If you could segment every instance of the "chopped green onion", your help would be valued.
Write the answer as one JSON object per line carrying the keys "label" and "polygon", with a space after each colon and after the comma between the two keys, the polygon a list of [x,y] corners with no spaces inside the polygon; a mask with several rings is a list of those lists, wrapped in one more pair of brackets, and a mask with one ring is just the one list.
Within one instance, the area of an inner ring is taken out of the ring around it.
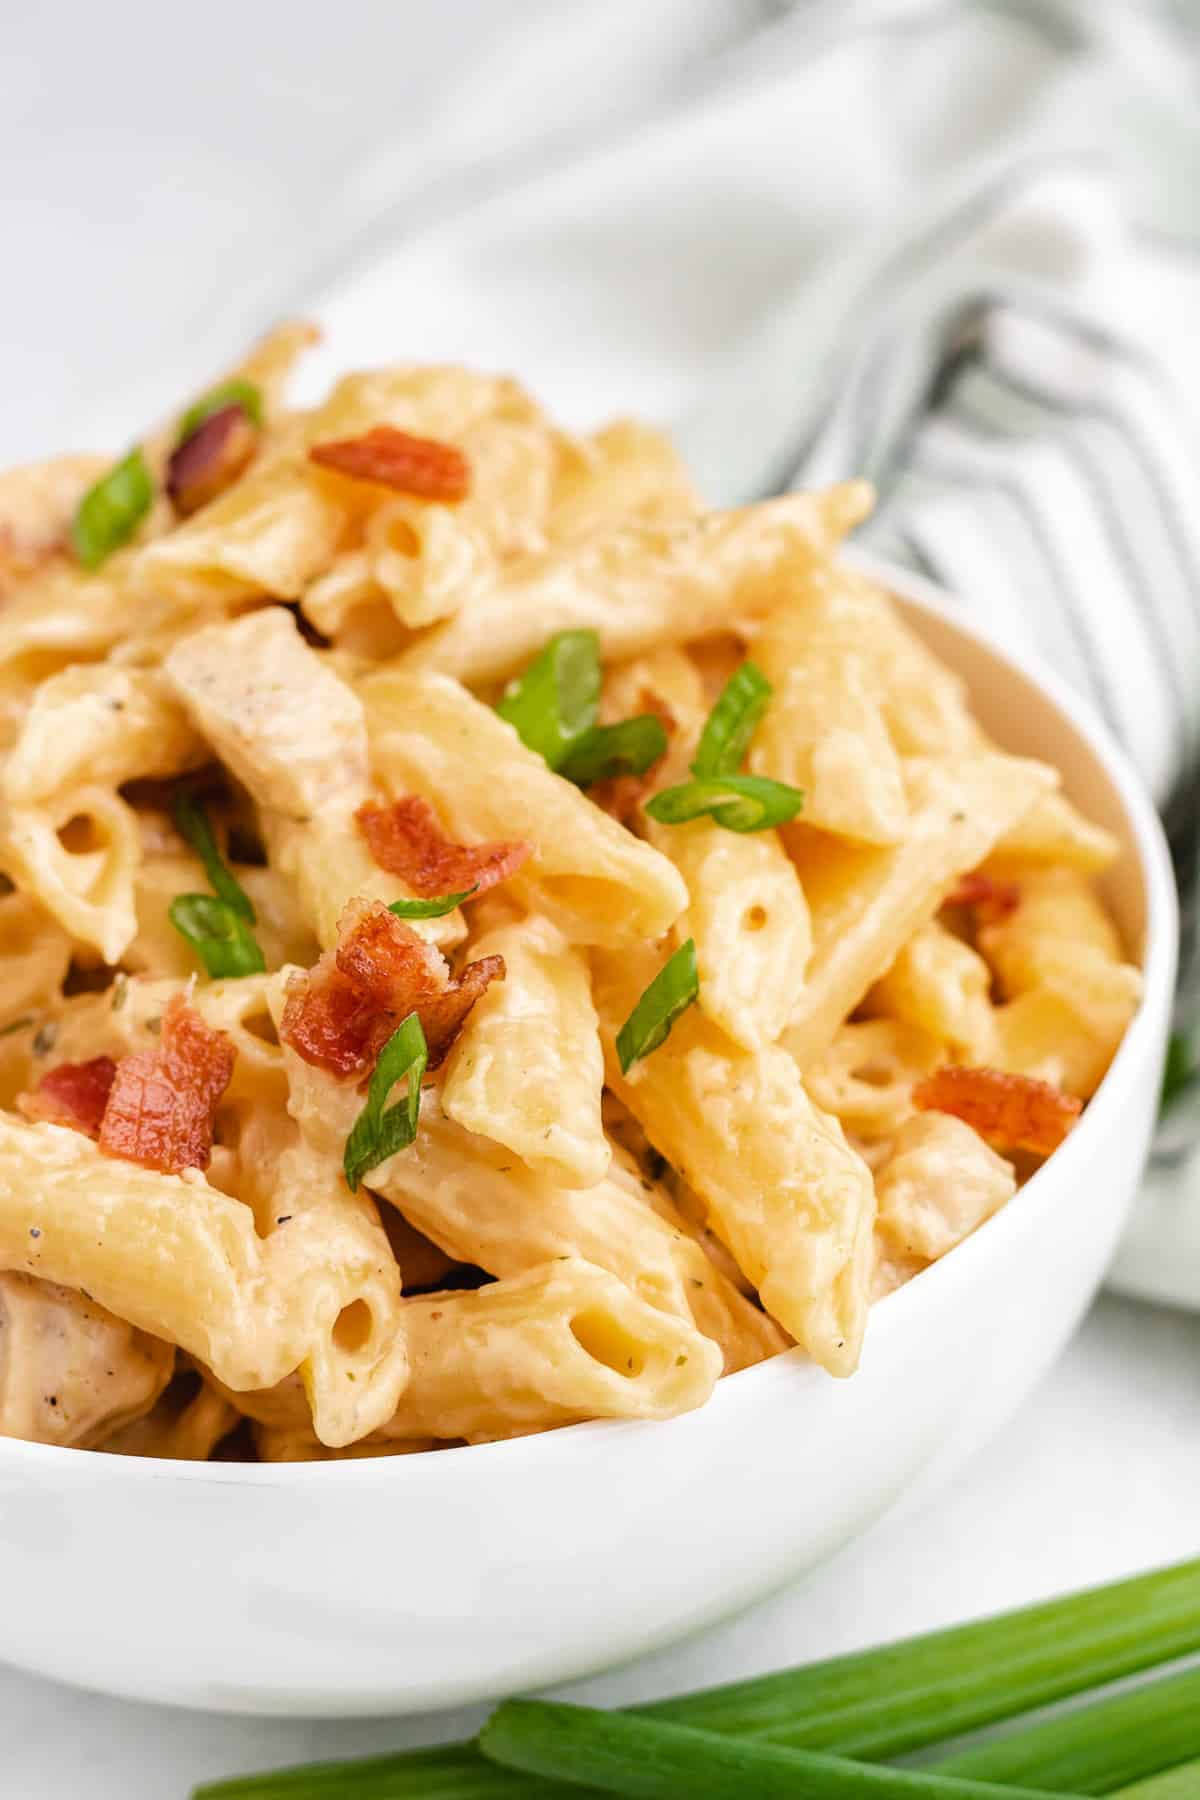
{"label": "chopped green onion", "polygon": [[1118,1800],[1195,1800],[1200,1793],[1200,1761],[1192,1761],[1185,1765],[1167,1771],[1135,1784],[1115,1790]]}
{"label": "chopped green onion", "polygon": [[213,414],[235,404],[240,406],[252,424],[260,427],[263,422],[263,408],[261,391],[255,384],[243,378],[234,377],[218,385],[196,401],[180,418],[177,429],[177,442],[184,442]]}
{"label": "chopped green onion", "polygon": [[598,633],[593,630],[570,630],[553,635],[540,655],[507,688],[496,709],[499,715],[513,725],[524,744],[542,755],[552,769],[558,769],[568,752],[595,724],[602,680]]}
{"label": "chopped green onion", "polygon": [[[1200,1650],[1200,1559],[981,1620],[796,1668],[653,1703],[639,1713],[719,1732],[873,1758],[894,1757],[954,1738]],[[508,1800],[561,1800],[561,1785],[514,1778],[484,1762],[474,1742],[438,1749],[259,1774],[199,1788],[194,1800],[326,1800],[352,1794],[359,1800]]]}
{"label": "chopped green onion", "polygon": [[1166,1112],[1195,1080],[1200,1071],[1192,1046],[1187,1036],[1181,1032],[1173,1032],[1168,1041],[1161,1091],[1160,1111]]}
{"label": "chopped green onion", "polygon": [[141,449],[135,448],[86,491],[78,505],[71,528],[72,543],[79,561],[88,569],[98,568],[111,553],[129,540],[152,505],[154,496],[153,486]]}
{"label": "chopped green onion", "polygon": [[742,834],[770,828],[794,818],[802,809],[804,798],[802,791],[769,778],[733,774],[701,779],[662,789],[646,803],[645,811],[661,824],[678,825],[707,815],[722,827]]}
{"label": "chopped green onion", "polygon": [[499,1706],[480,1732],[479,1747],[489,1759],[508,1769],[646,1800],[747,1800],[872,1800],[1049,1800],[1046,1790],[1006,1787],[851,1761],[821,1753],[720,1735],[627,1714],[553,1702],[514,1700]]}
{"label": "chopped green onion", "polygon": [[421,899],[400,899],[389,904],[389,910],[397,917],[403,919],[429,919],[445,916],[477,891],[477,884],[465,890],[443,896]]}
{"label": "chopped green onion", "polygon": [[532,1781],[526,1777],[509,1773],[485,1761],[473,1744],[453,1744],[443,1747],[309,1765],[218,1781],[194,1789],[193,1800],[533,1800],[578,1800],[578,1788]]}
{"label": "chopped green onion", "polygon": [[237,977],[264,972],[265,964],[262,952],[243,918],[225,900],[202,894],[185,894],[174,898],[168,909],[168,915],[175,928],[192,945],[211,979]]}
{"label": "chopped green onion", "polygon": [[752,661],[746,661],[730,677],[707,719],[691,767],[692,773],[699,778],[729,774],[737,771],[773,691],[771,684]]}
{"label": "chopped green onion", "polygon": [[255,910],[249,896],[233,875],[220,854],[205,810],[192,789],[183,787],[176,790],[172,805],[174,821],[180,833],[199,856],[214,892],[236,913],[251,924],[256,923]]}
{"label": "chopped green onion", "polygon": [[[367,1101],[346,1142],[343,1167],[351,1191],[357,1190],[361,1176],[413,1142],[418,1128],[421,1084],[427,1064],[427,1045],[419,1017],[411,1012],[384,1045],[369,1084]],[[408,1084],[405,1098],[385,1112],[385,1103],[392,1089],[407,1076]]]}
{"label": "chopped green onion", "polygon": [[627,1073],[632,1064],[660,1047],[669,1035],[675,1021],[699,996],[699,987],[694,940],[688,939],[671,957],[646,988],[617,1036],[616,1046],[622,1072]]}
{"label": "chopped green onion", "polygon": [[571,747],[557,769],[560,774],[577,785],[584,787],[613,776],[642,774],[666,752],[668,742],[666,730],[660,718],[654,714],[642,714],[609,726],[595,726]]}
{"label": "chopped green onion", "polygon": [[930,1765],[936,1772],[1010,1784],[1033,1778],[1054,1790],[1088,1795],[1102,1794],[1200,1755],[1200,1668],[1152,1682],[951,1755]]}

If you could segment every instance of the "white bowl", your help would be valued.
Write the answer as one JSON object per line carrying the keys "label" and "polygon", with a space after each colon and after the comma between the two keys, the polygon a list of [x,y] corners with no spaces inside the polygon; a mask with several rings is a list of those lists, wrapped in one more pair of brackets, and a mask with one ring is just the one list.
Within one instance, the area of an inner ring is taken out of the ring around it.
{"label": "white bowl", "polygon": [[1056,762],[1074,799],[1121,838],[1125,853],[1110,882],[1110,899],[1146,970],[1145,998],[1107,1077],[1070,1140],[996,1218],[873,1312],[860,1373],[837,1383],[793,1352],[724,1380],[708,1408],[666,1424],[597,1422],[502,1444],[393,1459],[306,1465],[187,1464],[119,1458],[0,1439],[0,1658],[51,1677],[139,1699],[265,1714],[363,1714],[436,1708],[576,1678],[665,1645],[752,1602],[849,1541],[903,1493],[940,1479],[1009,1417],[1061,1349],[1096,1291],[1135,1194],[1156,1109],[1176,956],[1175,892],[1159,823],[1135,776],[1088,712],[1051,673],[1010,657],[963,625],[928,585],[887,572],[921,635],[968,679],[981,720],[1006,745]]}

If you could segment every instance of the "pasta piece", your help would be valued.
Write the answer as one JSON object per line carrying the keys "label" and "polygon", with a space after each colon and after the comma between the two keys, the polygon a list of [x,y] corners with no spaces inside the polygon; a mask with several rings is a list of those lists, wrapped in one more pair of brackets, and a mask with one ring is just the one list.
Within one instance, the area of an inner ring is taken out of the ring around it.
{"label": "pasta piece", "polygon": [[510,1437],[591,1418],[668,1418],[705,1404],[721,1371],[720,1351],[686,1322],[647,1304],[609,1273],[575,1258],[566,1258],[471,1293],[434,1294],[404,1302],[404,1319],[412,1360],[412,1378],[395,1414],[383,1429],[389,1437],[465,1438],[472,1443]]}
{"label": "pasta piece", "polygon": [[0,1274],[0,1436],[42,1443],[88,1447],[150,1410],[170,1378],[175,1359],[172,1346],[133,1327],[73,1289],[11,1270]]}
{"label": "pasta piece", "polygon": [[664,641],[679,642],[727,629],[731,618],[760,616],[772,606],[781,582],[825,552],[866,513],[870,490],[853,482],[819,495],[791,495],[749,508],[684,520],[622,525],[516,565],[451,618],[434,628],[400,658],[406,668],[438,671],[469,683],[496,681],[515,673],[535,657],[551,634],[571,627],[597,629],[605,658],[630,658]]}
{"label": "pasta piece", "polygon": [[[372,1191],[402,1210],[406,1219],[458,1262],[474,1264],[499,1277],[514,1276],[563,1256],[575,1256],[608,1270],[650,1304],[694,1323],[723,1350],[727,1369],[741,1368],[786,1345],[782,1335],[713,1267],[661,1191],[634,1181],[614,1164],[608,1178],[585,1190],[562,1187],[531,1171],[502,1145],[467,1132],[442,1114],[434,1096],[426,1094],[415,1144],[375,1169],[367,1177]],[[289,1107],[311,1147],[338,1162],[362,1101],[353,1091],[286,1052],[291,1088]],[[277,977],[271,1001],[277,1015],[282,1005]]]}
{"label": "pasta piece", "polygon": [[549,536],[559,542],[580,541],[607,526],[634,518],[650,521],[686,517],[699,511],[700,503],[687,468],[668,435],[634,420],[621,419],[574,443],[562,460],[548,521]]}
{"label": "pasta piece", "polygon": [[993,1010],[993,1051],[988,1060],[999,1069],[1047,1083],[1083,1100],[1094,1094],[1111,1061],[1112,1047],[1108,1040],[1097,1036],[1065,998],[1048,988],[1033,988]]}
{"label": "pasta piece", "polygon": [[1056,777],[1042,764],[993,752],[944,763],[914,758],[905,767],[910,826],[901,844],[883,848],[853,846],[800,824],[784,828],[785,841],[793,854],[812,915],[814,946],[810,977],[783,1041],[803,1065],[829,1043],[842,1020],[861,1002],[870,987],[885,973],[914,932],[934,915],[958,875],[977,866],[999,836]]}
{"label": "pasta piece", "polygon": [[271,1386],[302,1364],[318,1436],[335,1446],[366,1434],[391,1413],[408,1374],[406,1350],[398,1325],[399,1285],[395,1265],[369,1199],[351,1194],[300,1148],[280,1164],[278,1191],[292,1217],[264,1240],[257,1235],[251,1210],[213,1188],[197,1170],[169,1176],[112,1159],[77,1132],[0,1115],[0,1266],[87,1291],[116,1316],[195,1355],[233,1389]]}
{"label": "pasta piece", "polygon": [[[676,866],[686,885],[690,904],[675,928],[677,940],[695,940],[701,1009],[739,1045],[752,1051],[779,1038],[804,991],[812,944],[808,907],[796,872],[775,830],[744,834],[728,831],[709,818],[669,827],[644,816],[638,823],[651,845]],[[675,725],[668,753],[656,781],[663,786],[685,780],[708,709],[699,673],[683,652],[669,650],[625,666],[613,687],[626,694],[628,710],[646,706],[636,695],[661,696]]]}
{"label": "pasta piece", "polygon": [[100,665],[71,667],[39,684],[3,769],[2,792],[10,805],[17,808],[43,805],[58,793],[85,785],[104,784],[115,787],[135,778],[173,776],[206,760],[203,745],[157,671]]}
{"label": "pasta piece", "polygon": [[945,1114],[930,1113],[913,1117],[899,1129],[890,1154],[875,1175],[878,1212],[876,1231],[882,1257],[894,1267],[916,1271],[946,1254],[1009,1201],[1016,1190],[1016,1176],[1011,1164],[998,1155],[966,1123]]}
{"label": "pasta piece", "polygon": [[148,1413],[119,1429],[96,1446],[107,1453],[179,1460],[208,1460],[219,1443],[236,1427],[240,1416],[238,1410],[216,1387],[192,1369],[184,1368],[175,1377]]}
{"label": "pasta piece", "polygon": [[866,1010],[907,1022],[953,1048],[959,1060],[979,1062],[988,1060],[993,1044],[993,1016],[990,971],[982,957],[937,920],[931,920],[914,933],[867,996]]}
{"label": "pasta piece", "polygon": [[71,960],[72,939],[34,898],[17,890],[0,893],[0,1033],[18,1027],[21,1020],[56,1001]]}
{"label": "pasta piece", "polygon": [[[869,1170],[847,1144],[836,1121],[817,1111],[804,1091],[795,1061],[777,1045],[750,1054],[735,1047],[694,1009],[677,1021],[667,1041],[625,1075],[610,1061],[609,1082],[655,1145],[705,1201],[712,1223],[762,1297],[765,1307],[811,1356],[832,1373],[846,1375],[856,1367],[865,1324],[874,1200]],[[607,1045],[645,987],[652,965],[631,955],[597,958],[597,1001]]]}
{"label": "pasta piece", "polygon": [[1098,874],[1112,864],[1120,847],[1112,833],[1085,818],[1062,793],[1051,792],[1041,796],[1021,818],[997,841],[995,856],[999,868],[1015,867],[1018,871],[1024,863],[1064,865],[1085,874]]}
{"label": "pasta piece", "polygon": [[564,1186],[589,1188],[604,1177],[612,1157],[600,1120],[604,1067],[587,963],[548,920],[532,917],[500,926],[474,939],[472,957],[500,956],[506,969],[506,980],[492,985],[473,1008],[448,1065],[440,1097],[445,1114],[460,1125],[514,1151],[530,1167]]}
{"label": "pasta piece", "polygon": [[804,1084],[815,1105],[836,1116],[847,1131],[870,1142],[893,1134],[911,1113],[913,1086],[946,1060],[942,1042],[918,1026],[899,1019],[883,1018],[847,1023],[840,1028],[829,1047],[803,1069]]}
{"label": "pasta piece", "polygon": [[533,909],[544,912],[572,942],[615,945],[663,935],[687,902],[683,882],[663,857],[624,830],[521,743],[514,729],[455,682],[438,674],[383,669],[361,683],[375,769],[393,795],[416,793],[436,802],[455,837],[520,839],[533,844],[533,856],[511,879],[510,889]]}
{"label": "pasta piece", "polygon": [[754,641],[754,659],[773,686],[773,695],[749,752],[752,772],[798,787],[805,793],[805,821],[828,832],[873,844],[894,844],[903,835],[907,813],[901,767],[884,721],[882,703],[886,688],[880,683],[869,643],[877,621],[855,594],[848,596],[840,571],[818,567],[806,570],[806,579],[791,583],[786,596],[769,615]]}
{"label": "pasta piece", "polygon": [[48,561],[66,550],[70,525],[81,497],[108,466],[107,457],[75,454],[0,471],[0,601],[45,566]]}
{"label": "pasta piece", "polygon": [[[366,729],[360,700],[303,640],[291,616],[281,608],[270,608],[183,637],[166,659],[165,672],[195,724],[256,801],[273,865],[294,884],[301,909],[324,948],[336,942],[338,920],[349,898],[361,896],[386,902],[411,896],[404,885],[378,868],[354,818],[370,796]],[[413,924],[418,934],[438,943],[457,942],[465,930],[458,912]]]}
{"label": "pasta piece", "polygon": [[980,947],[995,971],[1005,996],[1012,999],[1042,987],[1066,1001],[1103,1047],[1106,1060],[1110,1060],[1138,1004],[1142,986],[1140,971],[1124,960],[1119,934],[1083,875],[1072,869],[1031,870],[1021,879],[1018,905],[1009,916],[979,930]]}
{"label": "pasta piece", "polygon": [[[363,564],[373,588],[386,597],[400,623],[416,629],[452,615],[484,584],[495,579],[496,563],[490,544],[479,527],[457,515],[460,509],[398,498],[375,511],[366,525]],[[328,599],[323,599],[322,609],[329,616]]]}
{"label": "pasta piece", "polygon": [[338,637],[348,620],[361,609],[379,601],[384,596],[374,578],[366,550],[362,546],[338,552],[327,570],[308,586],[300,601],[300,608],[306,620],[327,637]]}
{"label": "pasta piece", "polygon": [[96,950],[105,962],[116,964],[137,931],[135,884],[142,853],[135,811],[110,786],[90,785],[61,791],[49,802],[33,807],[0,805],[0,866],[73,937]]}

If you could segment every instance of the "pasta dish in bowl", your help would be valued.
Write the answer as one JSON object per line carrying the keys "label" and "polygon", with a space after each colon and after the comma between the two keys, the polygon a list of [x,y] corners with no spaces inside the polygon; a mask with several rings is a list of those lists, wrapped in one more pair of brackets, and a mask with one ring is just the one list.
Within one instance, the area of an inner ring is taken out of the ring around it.
{"label": "pasta dish in bowl", "polygon": [[[486,1494],[513,1562],[562,1479],[601,1481],[609,1455],[656,1469],[658,1527],[685,1471],[709,1480],[704,1437],[773,1408],[773,1431],[855,1432],[880,1395],[891,1319],[913,1346],[890,1364],[900,1382],[926,1357],[915,1309],[961,1306],[995,1218],[1012,1241],[1064,1227],[1021,1208],[1099,1139],[1114,1055],[1140,1073],[1138,1104],[1124,1103],[1128,1170],[1093,1222],[1055,1320],[1033,1328],[977,1424],[989,1428],[1058,1345],[1097,1280],[1137,1175],[1169,987],[1170,909],[1155,829],[1073,715],[930,608],[900,606],[879,573],[838,549],[871,502],[861,482],[721,513],[703,509],[667,440],[631,423],[572,438],[510,380],[414,366],[345,377],[315,411],[288,409],[281,388],[308,332],[289,326],[117,464],[75,457],[0,477],[0,871],[0,1436],[0,1491],[19,1515],[68,1463],[92,1468],[106,1493],[143,1471],[175,1496],[146,1530],[220,1532],[212,1505],[259,1509],[277,1480],[323,1478],[302,1490],[329,1527],[341,1503],[453,1514]],[[423,1704],[507,1685],[484,1647],[448,1673],[334,1680],[301,1664],[287,1677],[124,1673],[102,1684],[206,1704]],[[553,1634],[537,1679],[591,1665],[754,1592],[766,1563],[626,1634],[600,1623],[583,1659]],[[925,1462],[949,1375],[924,1370],[928,1396],[905,1453],[909,1471]],[[811,1520],[777,1536],[774,1572],[811,1557],[834,1528]],[[23,1642],[19,1611],[0,1653],[87,1680],[81,1665]],[[304,1573],[275,1571],[278,1594],[315,1579],[311,1543]],[[865,1499],[843,1509],[844,1536],[872,1511]],[[551,1428],[626,1420],[625,1434]],[[545,1489],[528,1519],[514,1485]]]}

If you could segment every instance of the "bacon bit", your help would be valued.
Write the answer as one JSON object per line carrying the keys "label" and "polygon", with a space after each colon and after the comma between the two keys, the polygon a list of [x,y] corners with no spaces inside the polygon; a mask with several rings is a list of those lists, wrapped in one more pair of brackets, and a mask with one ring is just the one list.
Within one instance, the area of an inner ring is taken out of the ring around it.
{"label": "bacon bit", "polygon": [[467,965],[455,980],[440,952],[378,902],[352,901],[339,922],[339,946],[325,953],[310,971],[291,979],[279,1035],[306,1062],[340,1078],[361,1077],[372,1068],[383,1045],[406,1016],[415,1011],[422,1022],[432,1070],[445,1059],[472,1007],[493,979],[504,979],[504,959],[493,955]]}
{"label": "bacon bit", "polygon": [[464,846],[444,836],[432,808],[419,796],[407,796],[384,808],[368,803],[360,807],[355,817],[376,863],[386,871],[402,878],[423,899],[471,889],[481,892],[510,877],[531,856],[532,846],[522,841]]}
{"label": "bacon bit", "polygon": [[461,502],[470,492],[471,472],[467,458],[454,446],[438,440],[416,436],[387,425],[379,425],[354,438],[318,443],[309,449],[310,461],[356,480],[373,482],[418,498],[449,504]]}
{"label": "bacon bit", "polygon": [[43,1075],[34,1092],[20,1095],[16,1101],[17,1109],[27,1118],[73,1128],[94,1139],[98,1138],[107,1103],[118,1065],[111,1057],[104,1055],[81,1062],[60,1064]]}
{"label": "bacon bit", "polygon": [[913,1090],[913,1102],[918,1109],[944,1112],[960,1118],[986,1139],[1007,1147],[1048,1155],[1059,1146],[1071,1130],[1083,1107],[1080,1100],[1043,1081],[989,1067],[947,1066],[924,1078]]}
{"label": "bacon bit", "polygon": [[974,908],[987,923],[996,923],[1012,914],[1020,902],[1020,886],[1014,881],[997,879],[977,870],[961,877],[957,886],[947,898],[946,905]]}
{"label": "bacon bit", "polygon": [[235,402],[210,414],[171,454],[166,466],[166,489],[177,513],[188,517],[215,498],[238,479],[253,457],[259,440],[258,430],[239,403]]}
{"label": "bacon bit", "polygon": [[[666,757],[666,752],[640,775],[615,776],[593,784],[587,791],[591,800],[620,823],[627,824],[642,800],[653,788]],[[653,713],[661,722],[669,740],[678,728],[678,722],[668,706],[658,695],[649,690],[642,690],[641,703],[644,712]]]}
{"label": "bacon bit", "polygon": [[110,1155],[167,1173],[208,1166],[211,1154],[215,1108],[231,1077],[236,1053],[228,1034],[212,1029],[178,993],[163,1013],[160,1043],[157,1049],[125,1056],[118,1065],[99,1133],[100,1148]]}

